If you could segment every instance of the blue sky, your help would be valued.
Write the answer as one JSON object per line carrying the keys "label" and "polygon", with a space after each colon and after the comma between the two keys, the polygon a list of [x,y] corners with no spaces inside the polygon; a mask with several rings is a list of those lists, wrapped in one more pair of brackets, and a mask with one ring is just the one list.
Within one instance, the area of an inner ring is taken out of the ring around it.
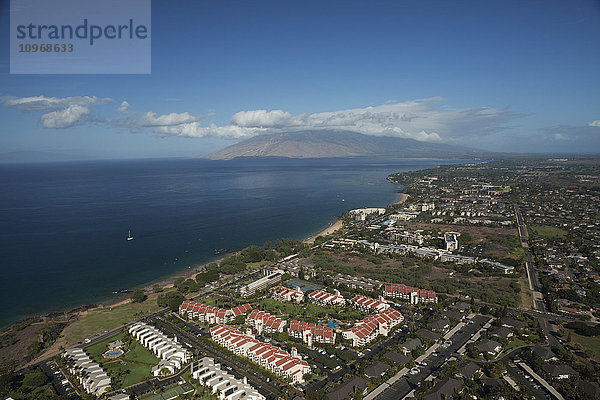
{"label": "blue sky", "polygon": [[0,64],[0,151],[24,160],[38,157],[29,152],[48,152],[75,159],[193,156],[205,154],[257,134],[310,129],[346,129],[372,135],[387,135],[464,145],[489,150],[531,152],[600,152],[600,3],[596,1],[271,1],[152,1],[152,74],[144,75],[9,75],[9,1],[0,2],[1,55]]}

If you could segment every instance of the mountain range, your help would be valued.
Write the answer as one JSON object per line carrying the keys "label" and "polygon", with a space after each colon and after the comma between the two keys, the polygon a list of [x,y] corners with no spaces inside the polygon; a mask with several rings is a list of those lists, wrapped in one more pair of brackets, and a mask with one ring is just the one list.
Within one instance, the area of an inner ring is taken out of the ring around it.
{"label": "mountain range", "polygon": [[317,158],[364,157],[416,158],[464,158],[477,157],[482,153],[475,150],[453,145],[418,141],[413,139],[384,136],[372,136],[349,131],[321,130],[310,131],[292,132],[259,135],[240,142],[203,157],[216,160],[224,160],[245,157]]}

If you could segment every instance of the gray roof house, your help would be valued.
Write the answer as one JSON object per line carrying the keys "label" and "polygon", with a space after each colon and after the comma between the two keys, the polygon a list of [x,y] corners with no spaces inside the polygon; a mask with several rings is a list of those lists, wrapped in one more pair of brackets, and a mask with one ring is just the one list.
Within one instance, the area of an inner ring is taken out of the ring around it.
{"label": "gray roof house", "polygon": [[555,379],[567,379],[577,377],[578,373],[574,369],[568,365],[564,364],[557,365],[544,365],[543,370]]}
{"label": "gray roof house", "polygon": [[532,352],[541,358],[544,362],[553,361],[557,361],[558,359],[554,352],[548,347],[545,347],[540,345],[536,345],[532,350]]}
{"label": "gray roof house", "polygon": [[420,339],[416,338],[412,338],[407,340],[401,345],[401,347],[405,354],[414,350],[420,346],[422,345],[422,343]]}
{"label": "gray roof house", "polygon": [[492,355],[496,355],[502,351],[502,347],[501,344],[495,341],[485,339],[487,340],[483,340],[478,344],[476,345],[476,349],[481,352],[483,353],[487,353]]}
{"label": "gray roof house", "polygon": [[365,369],[363,374],[369,378],[375,378],[383,376],[391,367],[389,365],[379,361],[377,361],[370,366]]}
{"label": "gray roof house", "polygon": [[462,387],[462,383],[454,378],[446,377],[438,382],[432,389],[428,394],[423,397],[424,400],[442,400],[449,399],[453,398],[455,393],[459,393]]}

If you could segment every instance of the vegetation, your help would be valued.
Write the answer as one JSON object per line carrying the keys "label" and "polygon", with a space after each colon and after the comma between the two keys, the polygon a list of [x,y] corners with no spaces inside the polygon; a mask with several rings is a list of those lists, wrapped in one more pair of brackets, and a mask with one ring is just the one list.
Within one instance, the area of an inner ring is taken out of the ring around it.
{"label": "vegetation", "polygon": [[27,352],[27,359],[31,359],[41,352],[43,350],[49,347],[57,340],[65,326],[68,324],[64,323],[55,323],[53,322],[46,325],[39,330],[39,341],[34,342],[28,347]]}
{"label": "vegetation", "polygon": [[5,398],[10,397],[16,400],[26,399],[37,400],[53,400],[58,398],[47,377],[39,367],[29,368],[19,374],[13,374],[9,369],[3,368],[0,371],[0,397]]}
{"label": "vegetation", "polygon": [[178,291],[171,291],[163,294],[159,294],[157,298],[157,302],[158,306],[163,307],[168,307],[170,310],[175,312],[178,311],[179,307],[184,300],[184,296]]}
{"label": "vegetation", "polygon": [[536,236],[540,236],[545,239],[550,240],[560,238],[564,238],[567,234],[567,232],[559,228],[553,226],[547,225],[532,225],[527,227],[531,235]]}
{"label": "vegetation", "polygon": [[147,298],[147,297],[143,289],[137,288],[139,289],[136,289],[132,292],[131,299],[134,303],[140,303],[144,302]]}

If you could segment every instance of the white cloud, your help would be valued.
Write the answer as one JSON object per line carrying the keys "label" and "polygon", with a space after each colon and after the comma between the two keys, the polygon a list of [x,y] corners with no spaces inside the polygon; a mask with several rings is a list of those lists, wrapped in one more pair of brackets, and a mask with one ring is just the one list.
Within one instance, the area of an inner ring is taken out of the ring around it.
{"label": "white cloud", "polygon": [[262,129],[258,131],[248,130],[243,132],[249,135],[263,133],[263,128],[268,133],[287,131],[335,129],[353,131],[369,135],[402,137],[423,141],[455,141],[468,136],[480,136],[490,134],[505,128],[505,123],[518,116],[506,109],[486,108],[472,108],[453,110],[441,109],[433,105],[445,101],[441,98],[435,98],[393,103],[387,102],[383,105],[319,113],[306,113],[295,115],[282,110],[260,110],[242,111],[233,115],[230,121],[231,126]]}
{"label": "white cloud", "polygon": [[4,107],[15,108],[30,111],[47,111],[52,110],[65,109],[72,105],[86,106],[88,107],[92,105],[104,104],[113,101],[109,98],[99,98],[95,96],[80,96],[60,98],[40,96],[35,96],[29,97],[8,99],[3,103]]}
{"label": "white cloud", "polygon": [[150,127],[173,126],[177,125],[186,124],[199,121],[203,117],[199,116],[191,116],[188,112],[180,113],[173,113],[162,115],[157,116],[157,114],[153,112],[146,112],[137,122],[138,125],[144,127]]}
{"label": "white cloud", "polygon": [[155,132],[161,135],[166,136],[173,135],[178,136],[199,138],[210,137],[218,137],[230,139],[241,139],[262,134],[267,132],[267,128],[243,127],[233,125],[223,126],[218,126],[211,122],[208,126],[202,126],[197,122],[192,122],[171,126],[162,126],[155,129]]}
{"label": "white cloud", "polygon": [[64,109],[44,114],[41,117],[42,126],[45,128],[50,128],[59,129],[71,127],[84,118],[88,116],[91,112],[88,107],[77,105],[71,105]]}
{"label": "white cloud", "polygon": [[273,127],[284,126],[290,123],[292,118],[292,114],[279,110],[268,111],[264,110],[255,110],[251,111],[241,111],[233,115],[231,119],[231,124],[242,127]]}
{"label": "white cloud", "polygon": [[78,123],[87,119],[91,114],[91,106],[112,102],[113,100],[109,98],[99,98],[95,96],[79,96],[62,98],[41,96],[32,96],[34,97],[13,98],[6,100],[3,104],[4,107],[18,109],[28,111],[39,111],[46,112],[41,117],[42,126],[46,128],[61,129],[71,127]]}
{"label": "white cloud", "polygon": [[557,140],[568,140],[567,136],[561,133],[555,133],[553,136],[554,139]]}
{"label": "white cloud", "polygon": [[600,127],[600,120],[597,120],[593,121],[588,124],[589,126]]}
{"label": "white cloud", "polygon": [[41,119],[44,128],[67,128],[83,121],[93,121],[126,128],[138,132],[149,129],[159,135],[168,135],[192,137],[216,137],[240,139],[262,134],[308,130],[348,130],[368,135],[397,137],[434,142],[468,142],[473,138],[481,138],[507,128],[506,124],[520,116],[507,110],[487,107],[455,109],[444,107],[445,99],[438,97],[401,102],[387,102],[381,105],[324,112],[295,114],[282,110],[242,110],[231,116],[229,124],[221,125],[200,123],[207,116],[196,116],[187,112],[163,114],[147,112],[136,117],[127,101],[122,101],[115,111],[122,116],[113,120],[92,116],[92,106],[115,101],[111,99],[86,96],[58,98],[54,97],[37,96],[4,100],[3,106],[24,110],[45,112]]}
{"label": "white cloud", "polygon": [[127,114],[131,112],[130,109],[130,105],[127,101],[123,101],[117,109],[117,112],[124,114]]}

